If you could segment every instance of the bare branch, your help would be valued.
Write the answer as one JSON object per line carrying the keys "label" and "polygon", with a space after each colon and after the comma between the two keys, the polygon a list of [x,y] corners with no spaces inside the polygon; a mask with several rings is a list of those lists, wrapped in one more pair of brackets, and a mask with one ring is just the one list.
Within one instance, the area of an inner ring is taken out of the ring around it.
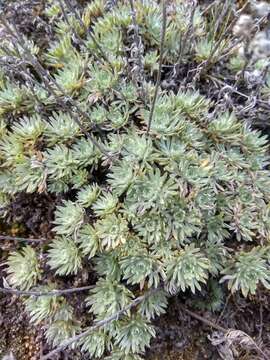
{"label": "bare branch", "polygon": [[158,290],[156,289],[152,290],[150,290],[143,295],[139,297],[134,300],[128,305],[114,314],[109,317],[97,322],[92,326],[83,332],[71,338],[66,340],[58,347],[47,354],[43,356],[42,356],[40,360],[46,360],[50,359],[61,351],[63,350],[75,342],[87,336],[97,329],[106,325],[117,319],[139,304],[148,297],[154,292]]}
{"label": "bare branch", "polygon": [[[199,72],[199,76],[200,78],[201,74],[205,74],[207,70],[211,67],[211,61],[219,48],[221,43],[225,39],[227,34],[230,33],[234,26],[237,20],[235,17],[223,31],[219,39],[216,43],[211,52],[208,58],[200,64]],[[227,56],[229,51],[234,48],[237,44],[243,41],[243,38],[239,38],[241,39],[238,39],[236,43],[235,43],[227,49],[225,51],[225,56],[223,52],[219,58],[219,59],[215,60],[215,63],[217,63],[226,56]],[[251,34],[254,30],[258,29],[259,25],[264,22],[267,18],[265,15],[264,17],[260,18],[252,27],[250,31]],[[243,12],[249,2],[247,1],[243,7],[237,11],[237,15]],[[244,68],[247,66],[245,63]],[[231,8],[229,8],[229,11],[231,11]]]}
{"label": "bare branch", "polygon": [[166,8],[166,0],[162,0],[162,27],[161,34],[160,47],[159,66],[157,80],[156,84],[155,91],[151,107],[149,118],[147,131],[147,135],[148,135],[150,130],[154,112],[154,110],[158,94],[161,78],[162,64],[163,60],[164,46],[166,30],[167,19]]}
{"label": "bare branch", "polygon": [[65,21],[70,27],[70,21],[69,23],[68,17],[66,13],[65,9],[63,5],[62,0],[58,0],[59,4],[60,7]]}
{"label": "bare branch", "polygon": [[38,238],[40,239],[35,238],[31,239],[32,238],[17,237],[5,235],[0,235],[0,240],[14,241],[23,242],[34,242],[39,243],[46,240],[46,238]]}
{"label": "bare branch", "polygon": [[12,294],[20,296],[33,296],[37,297],[52,296],[59,296],[67,294],[89,290],[93,288],[94,286],[90,285],[92,286],[87,286],[75,288],[57,290],[47,291],[46,292],[30,290],[29,291],[19,290],[11,288],[1,288],[0,286],[0,293]]}
{"label": "bare branch", "polygon": [[[214,40],[216,37],[220,27],[224,29],[225,28],[226,28],[228,17],[230,17],[232,9],[231,10],[232,7],[231,0],[225,0],[224,4],[221,4],[221,10],[218,6],[217,9],[217,15],[216,13],[217,18],[215,20],[214,29],[212,37]],[[221,28],[221,33],[223,33],[223,31]]]}
{"label": "bare branch", "polygon": [[140,89],[141,95],[140,95],[144,102],[146,105],[146,103],[148,99],[148,95],[144,87],[145,78],[143,60],[143,51],[142,42],[141,38],[139,34],[139,28],[136,19],[136,11],[134,6],[134,2],[133,0],[129,0],[130,5],[131,9],[131,15],[134,34],[135,48],[135,59],[137,63],[137,68],[136,75],[140,84]]}
{"label": "bare branch", "polygon": [[182,310],[189,315],[194,318],[202,322],[208,326],[214,329],[222,332],[225,333],[229,330],[219,325],[204,317],[203,317],[192,311],[187,309],[186,307],[182,306],[181,305],[181,310]]}
{"label": "bare branch", "polygon": [[[233,86],[231,85],[226,84],[225,82],[218,78],[211,75],[207,75],[207,78],[211,79],[211,80],[220,84],[225,87],[226,87],[232,92],[241,96],[246,99],[250,99],[250,96],[247,95],[239,91],[235,88],[235,83]],[[256,99],[257,102],[260,106],[265,108],[269,110],[270,109],[269,104],[268,102],[260,99]]]}
{"label": "bare branch", "polygon": [[[33,80],[31,76],[29,74],[29,70],[27,67],[27,62],[21,60],[19,66],[21,67],[23,71],[19,74],[22,76],[24,76],[25,80],[26,78],[27,80],[31,86],[29,87],[32,95],[34,99],[38,102],[39,102],[38,98],[35,91],[33,87]],[[20,57],[20,52],[18,47],[16,43],[16,42],[13,41],[12,43],[15,50],[17,56]]]}
{"label": "bare branch", "polygon": [[[191,34],[192,34],[194,17],[197,6],[197,0],[196,0],[192,2],[191,9],[190,13],[188,26],[186,31],[180,44],[180,46],[178,58],[176,63],[175,66],[177,69],[175,77],[177,77],[179,73],[180,62],[182,57],[182,55],[186,47],[187,42]],[[190,46],[191,40],[189,43],[189,48]]]}
{"label": "bare branch", "polygon": [[[194,318],[202,322],[208,326],[219,331],[220,331],[226,335],[224,336],[229,338],[231,334],[238,334],[238,337],[239,338],[239,335],[241,335],[241,338],[246,337],[244,338],[248,338],[258,353],[262,355],[265,360],[269,359],[268,358],[268,357],[250,336],[244,332],[240,330],[231,329],[227,329],[217,324],[206,318],[201,316],[194,312],[182,306],[181,309],[189,315]],[[234,339],[235,341],[239,340],[239,344],[241,345],[241,339],[238,339],[236,335]]]}

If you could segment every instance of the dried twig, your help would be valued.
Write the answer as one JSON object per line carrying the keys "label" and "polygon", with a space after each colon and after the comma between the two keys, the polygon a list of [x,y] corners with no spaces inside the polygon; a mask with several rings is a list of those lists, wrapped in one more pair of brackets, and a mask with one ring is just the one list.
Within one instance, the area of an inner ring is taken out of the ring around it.
{"label": "dried twig", "polygon": [[212,328],[222,332],[225,333],[229,330],[223,327],[217,324],[216,324],[210,320],[203,317],[192,311],[187,309],[187,308],[182,306],[181,309],[182,310],[192,317],[202,322],[208,326]]}
{"label": "dried twig", "polygon": [[254,349],[261,355],[262,355],[265,360],[269,360],[268,356],[266,355],[256,343],[249,335],[244,332],[240,330],[231,329],[227,329],[203,317],[184,307],[181,307],[181,309],[192,317],[202,322],[208,326],[223,333],[224,333],[224,340],[228,339],[232,342],[236,342],[240,345],[249,345],[251,344]]}
{"label": "dried twig", "polygon": [[[67,0],[63,0],[66,6],[74,17],[79,21],[81,27],[83,27],[85,32],[88,33],[98,50],[100,54],[103,59],[108,65],[111,71],[114,73],[115,71],[114,67],[97,41],[91,31],[91,29],[86,27],[77,11],[74,7],[71,2]],[[62,0],[58,0],[63,14],[65,20],[72,30],[74,35],[77,39],[82,47],[86,46],[82,37],[74,27],[73,25],[68,22],[68,15],[62,3]],[[126,97],[125,96],[121,91],[117,91],[113,88],[112,90],[125,101],[126,101]],[[90,53],[98,63],[100,62],[100,58],[99,54],[94,53]],[[100,132],[101,130],[97,124],[96,127]],[[88,116],[85,112],[84,114],[88,119]]]}
{"label": "dried twig", "polygon": [[[221,32],[222,34],[225,26],[226,28],[227,23],[226,18],[231,14],[230,9],[232,7],[231,0],[225,0],[225,3],[220,5],[222,6],[221,11],[218,6],[216,10],[218,10],[217,11],[214,28],[212,38],[215,39],[219,30],[220,26],[221,28]],[[217,14],[220,13],[220,15]]]}
{"label": "dried twig", "polygon": [[161,34],[160,47],[159,66],[157,80],[155,88],[155,91],[150,111],[149,119],[148,123],[147,134],[148,135],[150,130],[154,112],[154,110],[157,98],[161,79],[162,65],[163,60],[164,46],[166,30],[167,21],[166,4],[166,0],[162,0],[162,27]]}
{"label": "dried twig", "polygon": [[224,315],[225,311],[226,310],[230,300],[232,296],[232,293],[231,293],[227,296],[226,301],[222,310],[217,320],[216,319],[216,324],[218,324],[220,322]]}
{"label": "dried twig", "polygon": [[[233,52],[234,52],[238,45],[244,41],[243,37],[238,37],[234,42],[232,38],[232,43],[229,47],[224,50],[223,54],[219,57],[218,62],[219,62],[225,58]],[[264,22],[266,19],[266,17],[261,17],[251,28],[250,33],[252,33],[258,29],[259,29],[260,24]],[[243,7],[243,8],[238,11],[242,13],[246,6],[249,2],[247,1]]]}
{"label": "dried twig", "polygon": [[46,241],[46,238],[38,238],[40,239],[35,238],[31,239],[32,238],[17,237],[6,235],[0,235],[0,240],[14,241],[19,242],[34,242],[39,243],[43,241]]}
{"label": "dried twig", "polygon": [[219,0],[215,0],[212,2],[207,6],[206,7],[201,13],[202,16],[206,15],[216,4]]}
{"label": "dried twig", "polygon": [[134,34],[135,49],[134,50],[135,55],[135,59],[137,63],[135,66],[136,66],[136,75],[138,79],[140,86],[141,97],[144,101],[146,104],[148,97],[148,95],[144,87],[145,78],[143,60],[143,51],[142,42],[141,38],[139,34],[139,28],[136,19],[136,11],[134,6],[134,2],[133,0],[129,0],[129,2],[131,10],[131,15]]}
{"label": "dried twig", "polygon": [[257,344],[252,338],[251,336],[240,330],[236,330],[230,329],[232,330],[228,330],[226,334],[226,339],[232,342],[233,343],[237,343],[241,346],[248,347],[248,346],[256,350],[258,354],[260,354],[265,360],[269,360],[269,358],[264,351],[262,351],[260,347]]}
{"label": "dried twig", "polygon": [[12,294],[20,296],[33,296],[38,297],[55,296],[59,296],[72,293],[84,291],[92,289],[94,286],[90,285],[92,286],[87,286],[75,288],[57,290],[47,291],[46,292],[30,290],[29,291],[19,290],[11,288],[1,288],[0,286],[0,293]]}
{"label": "dried twig", "polygon": [[139,304],[154,292],[158,290],[156,289],[154,290],[149,290],[148,292],[132,301],[130,304],[125,307],[109,317],[97,322],[92,326],[87,329],[83,332],[77,335],[62,342],[62,344],[47,354],[43,356],[42,356],[40,360],[46,360],[50,359],[57,354],[72,344],[85,337],[89,335],[94,331],[97,329],[106,325],[117,319]]}
{"label": "dried twig", "polygon": [[62,0],[58,0],[60,8],[62,12],[65,22],[70,26],[70,21],[69,23],[68,17],[65,10],[64,6],[62,2]]}
{"label": "dried twig", "polygon": [[[200,64],[199,69],[199,73],[198,77],[200,77],[203,73],[204,75],[211,65],[211,61],[219,48],[222,42],[226,37],[228,33],[230,33],[234,26],[237,20],[237,17],[234,18],[227,27],[223,27],[223,32],[221,33],[219,38],[212,49],[212,50],[207,60],[206,60]],[[234,14],[237,15],[237,16],[241,14],[245,9],[249,2],[248,1]],[[226,12],[228,9],[228,15],[230,16],[232,9],[229,5],[227,9],[226,7]],[[216,62],[220,61],[219,60],[218,58],[215,62]]]}
{"label": "dried twig", "polygon": [[[210,75],[205,76],[213,81],[218,83],[226,87],[232,92],[247,99],[248,101],[250,98],[250,96],[239,91],[240,90],[235,89],[235,84],[234,86],[226,84],[225,82],[218,78]],[[258,103],[265,108],[269,110],[270,108],[269,103],[266,101],[260,99],[256,99],[257,103]]]}
{"label": "dried twig", "polygon": [[[180,45],[178,57],[177,61],[174,67],[175,67],[175,72],[173,76],[175,78],[177,78],[179,74],[180,70],[180,65],[182,56],[188,42],[189,49],[192,43],[192,39],[191,35],[193,31],[193,25],[194,17],[197,5],[197,0],[195,0],[192,2],[191,9],[189,19],[189,21],[187,29],[180,42]],[[189,42],[187,41],[190,40]]]}
{"label": "dried twig", "polygon": [[[76,37],[76,41],[83,47],[81,48],[85,47],[85,44],[83,39],[81,35],[76,29],[74,25],[68,20],[69,15],[66,10],[64,5],[62,2],[62,0],[58,0],[63,16],[64,19],[67,24],[72,31],[74,36],[75,39]],[[100,62],[100,57],[96,54],[94,53],[92,54],[96,61]],[[83,26],[85,26],[84,23]],[[79,19],[81,20],[80,17]]]}
{"label": "dried twig", "polygon": [[[172,80],[175,79],[179,78],[179,76],[181,68],[182,57],[185,53],[189,53],[189,52],[193,45],[194,41],[194,18],[197,7],[197,0],[193,0],[190,5],[191,6],[189,18],[189,21],[187,29],[183,36],[180,37],[180,43],[179,52],[176,64],[175,63],[172,75]],[[187,76],[186,79],[183,79],[182,84],[184,86],[186,85],[188,78]],[[188,61],[187,66],[188,66],[187,75],[189,72],[190,64]]]}
{"label": "dried twig", "polygon": [[267,79],[267,76],[269,72],[270,66],[270,60],[264,68],[261,75],[261,79],[259,83],[256,88],[255,92],[255,96],[258,97],[260,93],[260,91],[262,87],[263,86],[264,86]]}
{"label": "dried twig", "polygon": [[[33,85],[33,80],[29,73],[29,69],[27,67],[27,62],[23,61],[20,61],[19,64],[23,71],[21,72],[20,73],[21,76],[25,78],[27,86],[28,84],[31,86],[29,86],[31,93],[33,97],[37,102],[38,103],[39,101],[34,88]],[[12,43],[15,51],[18,58],[20,58],[20,52],[16,42],[13,41]],[[3,50],[5,54],[7,50],[7,47],[5,47],[5,48],[1,46],[2,52]]]}
{"label": "dried twig", "polygon": [[202,71],[203,68],[205,72],[207,70],[211,64],[211,62],[213,58],[220,46],[222,42],[223,42],[227,35],[233,27],[234,26],[234,22],[231,22],[231,23],[223,32],[220,36],[220,37],[217,41],[213,47],[209,56],[206,61],[202,64],[203,66],[201,69],[201,73]]}

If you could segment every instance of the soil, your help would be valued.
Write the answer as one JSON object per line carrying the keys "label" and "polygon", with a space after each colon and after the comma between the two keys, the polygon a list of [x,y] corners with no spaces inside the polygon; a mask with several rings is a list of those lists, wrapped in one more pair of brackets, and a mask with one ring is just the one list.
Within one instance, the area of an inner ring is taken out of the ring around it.
{"label": "soil", "polygon": [[[184,300],[176,296],[170,303],[167,313],[154,322],[158,336],[152,341],[151,346],[145,355],[145,359],[154,360],[200,360],[209,359],[213,360],[224,359],[230,359],[230,357],[221,357],[217,347],[212,345],[209,339],[215,331],[215,336],[220,336],[221,334],[183,311]],[[12,351],[16,360],[38,360],[43,352],[47,351],[43,334],[42,326],[38,327],[31,324],[24,311],[23,303],[17,296],[0,296],[0,357]],[[250,335],[270,358],[270,318],[269,307],[270,295],[261,291],[259,300],[245,300],[240,297],[232,298],[227,305],[219,325],[228,329],[232,328],[241,330]],[[235,349],[238,355],[233,358],[241,360],[265,359],[253,351],[249,351],[246,347],[242,349],[239,347]],[[75,352],[59,354],[58,360],[74,359],[83,360],[89,359]],[[216,314],[194,310],[198,314],[216,324],[221,313]]]}
{"label": "soil", "polygon": [[38,359],[40,354],[42,333],[39,328],[30,324],[24,312],[24,308],[22,303],[16,296],[12,297],[2,296],[0,302],[0,307],[1,311],[0,316],[0,322],[1,326],[0,335],[0,353],[2,356],[10,352],[14,355],[16,359],[26,360],[30,360]]}
{"label": "soil", "polygon": [[[146,354],[145,358],[151,360],[185,360],[222,359],[229,360],[229,350],[227,354],[225,345],[214,346],[210,340],[216,330],[183,311],[183,305],[204,318],[227,329],[231,328],[241,330],[251,336],[270,359],[270,291],[259,290],[256,297],[245,299],[239,295],[228,297],[221,311],[214,313],[193,308],[188,293],[183,299],[179,296],[171,300],[166,315],[161,316],[155,323],[157,333],[157,337],[153,340],[150,348]],[[0,294],[0,359],[6,354],[11,352],[16,360],[32,360],[39,359],[41,355],[46,349],[42,326],[38,327],[30,323],[23,306],[22,301],[19,297]],[[44,196],[31,196],[21,195],[14,203],[8,223],[4,227],[0,224],[1,234],[5,233],[14,236],[41,237],[50,238],[50,225],[53,212],[57,200]],[[45,44],[50,37],[40,15],[45,1],[34,1],[0,1],[6,8],[7,16],[12,16],[15,8],[17,16],[15,20],[21,31],[40,40]],[[244,360],[261,359],[264,358],[255,351],[232,346],[235,358]],[[7,255],[7,250],[14,249],[21,245],[8,241],[1,244],[0,257],[0,263],[3,264]],[[65,352],[60,354],[58,359],[84,359],[83,355]],[[249,116],[261,114],[257,109],[253,109]],[[207,92],[213,94],[218,91],[208,86]],[[0,269],[1,279],[3,266],[1,264]],[[215,337],[221,337],[220,333],[215,333]],[[248,114],[243,114],[244,119]]]}

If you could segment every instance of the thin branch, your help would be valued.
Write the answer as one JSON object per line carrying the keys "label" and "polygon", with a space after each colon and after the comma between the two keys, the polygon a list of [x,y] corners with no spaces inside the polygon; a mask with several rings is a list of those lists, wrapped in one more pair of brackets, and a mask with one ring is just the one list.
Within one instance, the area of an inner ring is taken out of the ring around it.
{"label": "thin branch", "polygon": [[249,96],[235,89],[234,86],[227,84],[223,81],[218,78],[211,75],[207,75],[207,78],[211,79],[214,82],[216,82],[223,86],[228,88],[228,89],[234,93],[239,95],[247,99],[249,99]]}
{"label": "thin branch", "polygon": [[[175,77],[177,77],[179,73],[180,63],[182,56],[183,53],[186,47],[187,41],[189,37],[189,36],[192,32],[193,28],[193,24],[195,12],[197,7],[197,0],[196,0],[192,2],[192,7],[190,13],[188,26],[186,31],[181,41],[180,42],[180,47],[177,61],[175,65],[175,69],[176,67],[177,69]],[[190,38],[189,46],[190,48],[190,43],[192,42]]]}
{"label": "thin branch", "polygon": [[[63,101],[60,97],[50,91],[50,89],[41,82],[40,82],[31,75],[29,69],[25,69],[24,65],[26,64],[32,66],[32,63],[29,61],[20,61],[19,64],[16,57],[10,56],[8,50],[0,45],[1,50],[8,55],[8,60],[13,61],[13,65],[8,63],[4,57],[0,58],[0,64],[3,60],[3,65],[11,68],[12,73],[18,73],[18,75],[23,77],[27,81],[29,81],[30,89],[32,93],[36,91],[36,88],[32,85],[35,84],[39,88],[41,88],[54,98],[55,102],[62,107],[62,109],[66,111],[73,117],[73,113],[67,105],[67,103]],[[88,132],[96,129],[99,130],[96,125],[93,125],[87,128]],[[35,97],[36,101],[44,108],[44,105],[40,99],[36,95]],[[81,129],[87,138],[89,137],[89,133],[86,133]],[[43,79],[43,78],[40,74],[40,78]],[[18,56],[22,59],[21,55]],[[18,69],[15,68],[18,67]]]}
{"label": "thin branch", "polygon": [[148,292],[132,301],[130,304],[125,307],[109,317],[97,322],[92,326],[83,332],[71,338],[66,340],[58,347],[47,354],[43,356],[42,356],[40,360],[46,360],[50,359],[57,354],[75,342],[89,335],[94,331],[110,323],[115,320],[116,320],[130,310],[139,304],[154,292],[158,290],[156,289],[154,290],[149,290]]}
{"label": "thin branch", "polygon": [[[235,19],[231,21],[231,22],[228,26],[223,32],[213,48],[207,60],[203,61],[200,65],[200,75],[208,70],[211,65],[211,61],[223,40],[225,39],[227,34],[230,33],[234,26],[237,20],[238,19]],[[260,24],[264,22],[267,18],[267,16],[264,16],[255,23],[251,28],[250,33],[251,33],[258,28]],[[242,13],[242,12],[245,8],[249,2],[247,1],[243,7],[239,10],[238,9],[237,13]],[[224,53],[219,59],[215,60],[215,63],[217,63],[224,57]],[[239,43],[244,40],[241,38],[242,39],[238,39],[237,43]],[[227,50],[226,48],[226,55],[228,55]],[[233,47],[236,45],[234,43]]]}
{"label": "thin branch", "polygon": [[232,296],[232,293],[231,293],[227,296],[226,301],[222,310],[218,318],[215,323],[218,324],[220,322],[224,315],[230,300]]}
{"label": "thin branch", "polygon": [[161,37],[160,44],[160,51],[159,64],[158,75],[155,90],[150,112],[148,126],[147,130],[147,134],[148,136],[150,130],[154,112],[154,110],[158,94],[158,92],[161,80],[161,75],[163,58],[166,29],[167,22],[166,5],[166,0],[162,0],[162,19],[163,17],[162,24]]}
{"label": "thin branch", "polygon": [[201,13],[201,16],[205,16],[209,11],[210,10],[215,6],[218,1],[219,0],[216,0],[214,1],[207,6],[206,7]]}
{"label": "thin branch", "polygon": [[262,355],[262,356],[265,360],[269,360],[269,356],[260,348],[252,337],[243,331],[241,330],[237,330],[229,329],[226,334],[225,339],[228,339],[229,341],[236,342],[241,346],[241,344],[244,348],[246,342],[248,341],[249,343],[247,346],[252,344],[254,349],[255,350],[256,350],[258,354]]}
{"label": "thin branch", "polygon": [[202,322],[208,326],[211,327],[216,330],[220,331],[224,333],[227,333],[228,329],[225,328],[209,320],[204,317],[203,317],[192,311],[187,309],[186,307],[182,306],[181,305],[181,310],[182,310],[189,315],[194,318]]}
{"label": "thin branch", "polygon": [[137,69],[136,74],[140,83],[141,89],[141,97],[144,101],[144,103],[146,103],[148,98],[148,95],[144,87],[145,78],[143,60],[142,62],[143,57],[142,42],[141,38],[139,34],[139,29],[136,18],[136,11],[134,6],[134,2],[133,0],[129,0],[129,2],[131,10],[131,15],[134,34],[134,38],[137,55],[136,57],[137,65]]}
{"label": "thin branch", "polygon": [[0,286],[0,293],[12,294],[20,296],[33,296],[38,297],[55,296],[59,296],[67,294],[69,294],[77,292],[85,291],[93,288],[94,286],[90,285],[92,286],[77,287],[79,288],[62,289],[43,292],[41,291],[36,291],[28,290],[30,291],[19,290],[11,288],[1,288]]}
{"label": "thin branch", "polygon": [[0,240],[14,241],[19,242],[34,242],[39,243],[46,240],[46,238],[38,238],[40,239],[35,238],[31,239],[32,238],[17,237],[6,235],[0,235]]}
{"label": "thin branch", "polygon": [[[263,356],[265,360],[266,360],[270,359],[267,356],[256,343],[249,335],[242,331],[241,330],[227,329],[205,318],[182,306],[181,309],[189,315],[194,318],[202,322],[208,326],[225,334],[225,338],[226,337],[230,338],[230,334],[236,333],[241,334],[243,338],[244,337],[248,338],[252,343],[257,352]],[[239,341],[240,346],[241,345],[241,341]],[[235,337],[235,340],[237,340],[237,337]]]}
{"label": "thin branch", "polygon": [[255,92],[255,96],[259,96],[260,92],[261,89],[264,84],[265,86],[266,79],[267,81],[267,77],[270,67],[270,60],[264,68],[261,75],[261,80],[259,84],[257,86]]}
{"label": "thin branch", "polygon": [[219,48],[221,44],[224,40],[225,39],[227,34],[230,32],[234,25],[234,22],[231,22],[231,23],[224,31],[220,36],[220,37],[217,41],[213,47],[209,56],[207,60],[203,63],[203,67],[205,71],[207,70],[209,65],[211,65],[211,61]]}
{"label": "thin branch", "polygon": [[70,21],[69,23],[68,17],[66,13],[65,9],[63,5],[62,0],[58,0],[59,4],[60,7],[65,21],[70,27]]}
{"label": "thin branch", "polygon": [[[212,38],[215,39],[219,29],[219,28],[221,24],[224,30],[224,25],[226,28],[227,21],[225,21],[228,16],[231,13],[230,8],[232,7],[231,0],[225,0],[225,2],[222,6],[221,12],[219,8],[215,9],[217,10],[217,14],[216,13],[217,19],[215,19],[215,24],[213,33]],[[223,33],[223,31],[221,28],[221,33]],[[218,15],[219,11],[220,13],[220,15]]]}
{"label": "thin branch", "polygon": [[241,37],[236,40],[232,40],[232,43],[226,48],[225,49],[222,53],[222,55],[218,58],[217,63],[219,62],[219,63],[225,58],[233,52],[235,52],[235,50],[240,43],[242,43],[243,39],[242,37]]}
{"label": "thin branch", "polygon": [[[71,30],[72,30],[74,37],[82,47],[82,48],[85,47],[85,44],[83,39],[79,32],[75,27],[68,19],[69,15],[70,16],[67,12],[63,3],[62,4],[62,0],[58,0],[63,16],[65,21]],[[93,53],[93,57],[98,61],[100,60],[100,58],[97,54]],[[66,3],[65,5],[67,6]]]}
{"label": "thin branch", "polygon": [[[229,85],[225,83],[225,82],[218,78],[210,75],[205,76],[213,81],[218,83],[226,87],[232,92],[241,96],[247,99],[251,99],[249,98],[251,97],[239,91],[234,88],[235,84],[233,85]],[[257,103],[258,103],[263,107],[268,109],[269,111],[269,103],[266,101],[259,99],[257,99]]]}

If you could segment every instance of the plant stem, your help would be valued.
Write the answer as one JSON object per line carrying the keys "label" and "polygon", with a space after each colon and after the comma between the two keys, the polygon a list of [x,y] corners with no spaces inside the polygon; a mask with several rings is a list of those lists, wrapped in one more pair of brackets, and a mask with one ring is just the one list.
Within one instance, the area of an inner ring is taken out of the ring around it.
{"label": "plant stem", "polygon": [[158,92],[161,80],[161,75],[163,58],[166,29],[167,20],[166,5],[166,0],[162,0],[162,12],[163,16],[161,35],[160,47],[159,66],[157,80],[155,88],[155,91],[151,107],[149,118],[147,131],[147,135],[148,135],[151,127],[154,111],[155,106],[158,94]]}
{"label": "plant stem", "polygon": [[17,237],[6,235],[0,235],[0,240],[16,241],[21,242],[35,242],[39,243],[46,240],[46,238],[38,238],[40,239],[35,238],[31,239],[32,238]]}
{"label": "plant stem", "polygon": [[87,286],[75,288],[54,290],[45,292],[40,291],[28,290],[30,291],[19,290],[11,288],[1,288],[0,286],[0,293],[12,294],[20,296],[33,296],[37,297],[50,296],[59,296],[67,294],[75,293],[76,292],[85,291],[93,288],[94,286],[90,285],[92,286]]}
{"label": "plant stem", "polygon": [[181,309],[189,315],[198,320],[202,322],[208,326],[213,328],[224,333],[225,333],[229,330],[209,320],[186,308],[182,306]]}
{"label": "plant stem", "polygon": [[129,0],[130,7],[131,9],[131,13],[132,23],[134,31],[134,37],[136,49],[136,53],[137,57],[136,60],[138,68],[138,71],[136,71],[136,74],[138,78],[141,88],[141,92],[140,96],[144,101],[144,103],[146,103],[148,99],[148,95],[144,87],[145,78],[143,60],[142,40],[139,34],[139,28],[136,19],[136,11],[134,6],[134,2],[133,0]]}

